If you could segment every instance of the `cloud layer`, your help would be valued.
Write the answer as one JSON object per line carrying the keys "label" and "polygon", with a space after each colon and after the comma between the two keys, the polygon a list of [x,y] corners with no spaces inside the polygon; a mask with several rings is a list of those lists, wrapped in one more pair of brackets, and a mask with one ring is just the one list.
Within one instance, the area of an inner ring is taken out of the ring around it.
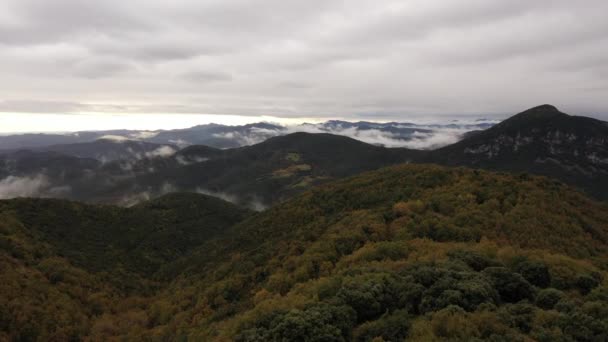
{"label": "cloud layer", "polygon": [[0,180],[0,199],[6,199],[18,197],[61,197],[69,193],[71,190],[69,186],[56,186],[52,185],[48,178],[42,174],[21,177],[17,176],[9,176]]}
{"label": "cloud layer", "polygon": [[406,116],[473,114],[500,115],[511,114],[541,103],[552,103],[569,112],[608,118],[608,63],[604,57],[608,54],[608,3],[601,0],[575,2],[567,0],[509,1],[466,0],[455,2],[436,0],[355,0],[346,2],[334,0],[284,1],[208,0],[159,1],[5,0],[0,18],[0,68],[3,93],[0,99],[0,112],[25,112],[192,113],[355,118],[402,119]]}
{"label": "cloud layer", "polygon": [[315,125],[296,125],[287,127],[287,132],[292,133],[297,132],[320,133],[327,133],[346,136],[358,140],[371,144],[394,148],[395,147],[403,147],[413,149],[433,149],[445,146],[459,141],[465,133],[469,132],[477,129],[469,126],[452,127],[440,126],[433,126],[433,127],[421,125],[412,127],[413,133],[406,135],[401,133],[393,132],[387,129],[362,129],[355,127],[341,128],[343,127],[328,127],[325,125],[317,124]]}

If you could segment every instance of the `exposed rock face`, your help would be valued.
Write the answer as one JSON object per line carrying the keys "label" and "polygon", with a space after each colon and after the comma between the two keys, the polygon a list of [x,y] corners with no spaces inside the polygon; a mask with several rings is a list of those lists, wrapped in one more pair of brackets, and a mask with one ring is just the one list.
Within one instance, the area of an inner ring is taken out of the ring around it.
{"label": "exposed rock face", "polygon": [[608,126],[606,122],[584,117],[570,116],[549,105],[543,105],[518,114],[487,130],[466,138],[460,142],[433,152],[428,160],[440,164],[468,166],[501,170],[527,172],[551,176],[577,186],[603,199],[608,198]]}

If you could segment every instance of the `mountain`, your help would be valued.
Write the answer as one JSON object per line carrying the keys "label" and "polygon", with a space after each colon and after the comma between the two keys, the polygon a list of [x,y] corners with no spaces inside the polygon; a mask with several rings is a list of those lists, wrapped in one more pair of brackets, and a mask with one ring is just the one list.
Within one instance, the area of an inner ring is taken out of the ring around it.
{"label": "mountain", "polygon": [[578,187],[601,199],[608,199],[608,123],[591,118],[566,115],[551,105],[543,105],[520,113],[488,129],[469,136],[457,143],[431,152],[422,160],[447,165],[455,165],[515,172],[526,172],[553,177]]}
{"label": "mountain", "polygon": [[4,154],[0,154],[0,175],[5,176],[13,175],[17,176],[34,173],[38,172],[43,169],[53,175],[67,174],[69,176],[77,176],[69,172],[71,170],[80,170],[94,169],[100,165],[99,161],[88,158],[81,158],[70,156],[55,152],[37,152],[25,150]]}
{"label": "mountain", "polygon": [[[475,340],[603,340],[608,334],[607,308],[608,207],[559,182],[541,177],[426,165],[399,165],[357,175],[315,188],[260,213],[236,215],[231,205],[195,195],[175,195],[131,208],[92,206],[57,200],[22,199],[0,202],[0,337],[7,340],[157,340],[268,341]],[[195,229],[198,225],[204,231],[220,232],[209,239]],[[201,237],[187,247],[192,235]],[[159,261],[149,268],[143,261]],[[166,238],[180,234],[185,234],[181,239]],[[148,235],[154,243],[146,244]]]}
{"label": "mountain", "polygon": [[461,122],[456,120],[451,123],[437,124],[417,124],[405,122],[391,122],[381,123],[361,121],[357,122],[351,122],[336,120],[332,120],[326,122],[314,125],[307,125],[321,131],[333,134],[345,135],[371,144],[375,144],[390,147],[403,147],[428,150],[440,147],[456,142],[469,132],[474,131],[483,130],[493,126],[497,121],[483,120],[477,120],[471,123]]}
{"label": "mountain", "polygon": [[[324,133],[293,133],[270,138],[261,143],[237,148],[221,149],[200,145],[192,145],[176,152],[173,146],[131,141],[114,142],[102,139],[94,142],[50,147],[58,152],[33,152],[21,151],[0,155],[0,198],[23,196],[56,197],[99,203],[130,205],[171,192],[182,191],[198,192],[212,195],[258,210],[291,197],[313,186],[366,171],[405,162],[416,163],[429,163],[544,175],[554,178],[583,190],[599,199],[608,199],[608,143],[608,125],[603,121],[563,114],[554,107],[546,105],[528,110],[486,130],[468,132],[460,142],[435,150],[416,150],[401,148],[388,148],[339,135]],[[349,123],[348,130],[356,126],[360,133],[366,130],[395,127],[395,123],[381,124],[361,122]],[[102,163],[89,158],[76,158],[69,154],[104,159],[123,158]],[[346,123],[339,121],[327,122],[336,131]],[[263,129],[261,126],[249,125],[248,129]]]}
{"label": "mountain", "polygon": [[114,186],[116,182],[125,180],[133,176],[130,171],[114,167],[113,164],[107,166],[98,160],[89,158],[81,158],[56,152],[38,152],[25,150],[15,152],[0,154],[0,199],[19,197],[46,197],[61,198],[96,202],[100,195]]}
{"label": "mountain", "polygon": [[[21,134],[0,136],[0,149],[7,150],[31,149],[36,150],[56,145],[68,145],[93,142],[97,140],[127,140],[183,147],[194,145],[205,145],[221,149],[234,148],[256,144],[272,137],[298,132],[325,133],[344,135],[372,144],[383,145],[389,147],[405,147],[427,149],[442,146],[459,140],[461,135],[469,131],[484,129],[493,125],[495,121],[455,122],[441,124],[423,125],[410,123],[388,122],[389,123],[353,122],[332,120],[322,123],[285,126],[263,122],[237,126],[214,124],[206,124],[183,129],[147,131],[123,130],[89,131],[61,134]],[[95,156],[94,150],[83,155],[89,157]],[[78,153],[83,151],[79,148],[74,147]]]}
{"label": "mountain", "polygon": [[[485,130],[468,133],[462,141],[436,150],[424,151],[374,146],[340,136],[322,134],[298,133],[272,138],[262,143],[237,149],[219,150],[203,147],[191,147],[173,156],[174,162],[162,161],[163,165],[152,167],[156,172],[137,175],[136,187],[131,192],[152,190],[158,193],[168,186],[187,191],[199,190],[241,203],[261,203],[268,205],[288,198],[310,186],[381,167],[404,162],[419,163],[432,163],[450,166],[462,166],[519,173],[524,172],[552,177],[583,190],[596,198],[604,200],[608,199],[608,123],[593,119],[568,115],[560,112],[553,106],[545,105],[528,110]],[[359,127],[376,127],[369,123],[360,123]],[[335,121],[329,123],[338,127],[343,122]]]}
{"label": "mountain", "polygon": [[96,131],[98,132],[85,131],[61,134],[59,133],[33,133],[6,135],[0,135],[0,146],[2,150],[8,150],[31,149],[56,145],[81,143],[94,141],[104,137],[120,137],[130,139],[141,137],[144,132],[124,130],[111,130],[107,131]]}
{"label": "mountain", "polygon": [[[79,158],[54,152],[36,152],[24,150],[0,155],[0,199],[25,196],[30,197],[56,197],[61,198],[70,197],[77,193],[89,194],[96,188],[95,184],[98,179],[97,171],[102,163],[94,159]],[[81,180],[88,184],[82,188],[78,187]]]}
{"label": "mountain", "polygon": [[140,141],[128,140],[112,138],[102,138],[95,141],[53,145],[23,149],[8,150],[0,150],[0,156],[4,156],[25,151],[40,153],[45,152],[53,152],[57,154],[87,159],[95,159],[103,163],[118,160],[133,160],[145,158],[152,158],[158,156],[166,156],[174,153],[179,149],[175,146],[171,145],[162,145]]}
{"label": "mountain", "polygon": [[[145,170],[132,178],[116,185],[116,195],[120,196],[127,189],[131,194],[150,193],[157,194],[170,189],[185,191],[197,191],[218,196],[222,198],[254,208],[261,208],[285,199],[314,185],[386,166],[408,161],[420,152],[406,149],[389,149],[364,143],[347,137],[325,134],[294,133],[288,135],[270,138],[262,143],[237,149],[219,150],[203,147],[189,147],[166,159],[158,159],[151,163],[134,165],[133,170]],[[155,172],[144,172],[152,168]]]}
{"label": "mountain", "polygon": [[87,158],[99,160],[103,163],[116,160],[128,160],[167,155],[173,154],[177,151],[177,147],[170,145],[162,145],[140,141],[107,139],[102,138],[91,142],[58,145],[54,145],[32,149],[35,151],[49,151],[82,158]]}
{"label": "mountain", "polygon": [[[20,134],[0,136],[0,147],[4,150],[35,149],[58,145],[69,145],[94,142],[98,140],[135,140],[147,143],[162,145],[176,145],[182,147],[193,145],[207,145],[219,148],[233,148],[258,143],[270,137],[283,134],[285,127],[262,122],[247,125],[235,126],[212,124],[200,125],[184,129],[147,131],[127,130],[85,131],[62,134],[45,133],[31,134]],[[90,156],[91,152],[86,152]]]}
{"label": "mountain", "polygon": [[[22,196],[57,197],[91,202],[130,205],[171,192],[180,191],[200,192],[216,196],[250,207],[260,209],[298,193],[316,184],[412,159],[419,152],[405,149],[389,149],[364,143],[347,137],[325,134],[294,133],[288,135],[275,137],[255,145],[223,150],[205,146],[193,145],[175,153],[170,147],[161,146],[139,157],[138,153],[132,158],[110,161],[105,163],[89,158],[79,158],[57,152],[44,152],[22,151],[0,155],[0,170],[5,178],[0,181],[0,195],[5,198]],[[67,153],[92,153],[106,151],[106,155],[135,149],[131,145],[139,142],[122,142],[98,141],[71,145],[61,145],[55,149]],[[139,149],[157,147],[145,145]]]}
{"label": "mountain", "polygon": [[262,123],[257,123],[237,126],[233,126],[214,124],[200,125],[185,129],[158,131],[156,135],[150,137],[146,141],[162,144],[176,144],[181,146],[198,145],[205,145],[217,148],[234,148],[258,143],[277,135],[281,135],[285,128],[278,125],[260,122]]}

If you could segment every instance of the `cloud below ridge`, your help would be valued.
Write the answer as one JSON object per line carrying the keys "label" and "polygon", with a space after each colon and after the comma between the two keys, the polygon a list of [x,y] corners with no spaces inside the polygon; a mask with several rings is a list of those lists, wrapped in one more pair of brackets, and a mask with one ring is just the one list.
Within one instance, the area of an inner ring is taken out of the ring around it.
{"label": "cloud below ridge", "polygon": [[54,186],[45,175],[41,174],[29,176],[8,176],[5,178],[0,180],[0,199],[8,199],[18,197],[60,197],[71,191],[70,186]]}

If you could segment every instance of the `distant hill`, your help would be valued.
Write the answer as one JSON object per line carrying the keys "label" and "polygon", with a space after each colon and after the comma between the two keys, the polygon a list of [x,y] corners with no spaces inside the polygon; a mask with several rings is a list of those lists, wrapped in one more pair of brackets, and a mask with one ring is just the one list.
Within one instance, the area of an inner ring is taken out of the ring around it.
{"label": "distant hill", "polygon": [[88,132],[86,131],[62,134],[58,133],[31,133],[4,135],[0,135],[0,149],[5,150],[34,149],[41,147],[47,147],[53,145],[74,144],[79,143],[92,142],[105,136],[124,137],[122,138],[132,139],[138,136],[141,136],[141,132],[125,130],[107,130],[109,131]]}
{"label": "distant hill", "polygon": [[261,122],[252,124],[234,126],[214,124],[199,125],[190,128],[173,130],[160,131],[146,140],[150,142],[162,144],[171,143],[183,146],[198,145],[205,145],[217,148],[235,148],[247,145],[256,144],[276,135],[280,135],[285,128],[278,125]]}
{"label": "distant hill", "polygon": [[119,192],[130,186],[132,194],[143,191],[162,192],[167,186],[186,191],[201,191],[254,207],[265,206],[285,199],[314,185],[381,167],[409,161],[417,155],[418,151],[403,149],[389,149],[364,143],[347,137],[325,134],[294,133],[284,136],[271,138],[260,144],[227,150],[215,150],[203,147],[190,147],[169,158],[174,161],[157,160],[145,167],[135,166],[135,169],[153,168],[156,172],[144,172],[116,187]]}
{"label": "distant hill", "polygon": [[161,265],[187,253],[191,249],[198,246],[204,241],[222,234],[223,230],[240,221],[248,214],[247,210],[216,198],[200,194],[186,193],[172,193],[141,204],[129,209],[107,206],[88,205],[73,201],[42,199],[20,199],[0,201],[0,211],[27,226],[28,233],[49,244],[56,253],[70,260],[73,264],[94,272],[109,271],[119,266],[124,267],[126,271],[148,275],[152,273]]}
{"label": "distant hill", "polygon": [[[372,144],[384,145],[388,147],[406,147],[428,149],[459,140],[460,135],[469,131],[484,129],[492,126],[496,121],[485,120],[472,122],[454,122],[431,124],[433,125],[397,122],[377,123],[361,121],[355,122],[333,120],[322,123],[285,126],[262,122],[235,126],[216,124],[205,124],[182,129],[146,131],[128,130],[87,131],[59,134],[48,133],[30,134],[0,135],[0,150],[36,149],[56,145],[88,143],[101,139],[127,140],[183,147],[194,145],[205,145],[221,149],[234,148],[256,144],[264,141],[269,138],[296,132],[325,133],[344,135]],[[446,135],[450,138],[436,139]]]}
{"label": "distant hill", "polygon": [[117,160],[129,160],[171,155],[179,149],[175,146],[171,145],[162,145],[140,141],[126,140],[119,140],[102,138],[92,142],[79,143],[59,145],[54,145],[33,149],[36,151],[50,151],[78,157],[96,159],[102,162],[107,162]]}
{"label": "distant hill", "polygon": [[71,171],[78,172],[85,170],[93,170],[99,166],[100,162],[94,159],[88,158],[80,158],[56,152],[38,152],[26,150],[19,151],[2,154],[0,152],[0,175],[5,177],[11,175],[17,176],[40,172],[43,168],[48,174],[55,175],[66,174],[70,176],[75,176]]}
{"label": "distant hill", "polygon": [[[285,127],[261,122],[257,123],[237,126],[214,124],[200,125],[183,129],[147,131],[127,130],[85,131],[61,134],[55,133],[0,135],[0,149],[5,150],[28,149],[35,149],[58,145],[70,145],[95,142],[100,139],[111,140],[136,140],[145,143],[164,145],[173,145],[181,147],[193,145],[207,145],[219,148],[232,148],[259,143],[270,137],[284,134]],[[86,152],[89,156],[93,152]]]}
{"label": "distant hill", "polygon": [[81,158],[56,152],[38,152],[25,150],[15,152],[0,154],[0,199],[19,197],[43,197],[62,198],[78,200],[93,201],[102,193],[114,185],[116,181],[131,177],[129,172],[123,169],[115,170],[110,167],[106,168],[101,161],[89,158]]}
{"label": "distant hill", "polygon": [[168,340],[245,341],[317,340],[321,341],[428,340],[603,340],[608,334],[607,308],[608,207],[561,183],[542,177],[427,165],[400,165],[369,172],[317,187],[260,213],[252,214],[216,199],[194,194],[175,194],[129,208],[85,205],[69,201],[30,199],[0,201],[0,340]]}
{"label": "distant hill", "polygon": [[608,199],[608,123],[591,118],[566,115],[551,105],[543,105],[520,113],[488,129],[469,136],[457,143],[431,152],[422,160],[445,165],[455,165],[497,170],[532,173],[553,177],[583,189],[598,198]]}
{"label": "distant hill", "polygon": [[[262,143],[240,148],[223,150],[199,145],[191,146],[175,153],[170,146],[162,146],[126,141],[117,143],[103,140],[92,143],[84,143],[51,147],[60,152],[42,152],[22,151],[0,155],[0,170],[7,177],[6,184],[0,182],[0,196],[7,187],[4,198],[20,196],[59,197],[93,202],[131,204],[175,191],[186,191],[206,193],[251,207],[260,208],[289,197],[306,189],[313,185],[389,165],[409,161],[420,152],[406,149],[389,149],[364,143],[347,137],[328,134],[293,133],[288,135],[271,138]],[[115,154],[126,153],[133,157],[103,163],[90,158],[79,158],[63,153],[100,155],[95,153]],[[27,183],[35,179],[41,184],[34,189],[19,193],[21,183]],[[50,190],[61,186],[64,191],[60,195]]]}
{"label": "distant hill", "polygon": [[197,155],[195,146],[174,156],[183,161],[206,161],[182,167],[167,166],[160,172],[144,175],[137,180],[146,187],[159,188],[167,181],[183,190],[200,187],[216,193],[228,193],[234,196],[244,196],[250,201],[255,197],[267,204],[287,198],[309,186],[384,166],[405,162],[416,163],[433,163],[451,166],[462,166],[519,173],[524,172],[552,177],[583,190],[595,197],[604,200],[608,199],[608,123],[590,118],[571,116],[560,112],[553,106],[545,105],[528,110],[486,130],[467,134],[462,141],[437,150],[423,151],[404,149],[389,149],[370,145],[344,137],[331,135],[299,133],[272,138],[261,144],[235,149],[220,151],[202,147]]}
{"label": "distant hill", "polygon": [[[599,120],[563,114],[554,107],[547,105],[528,110],[486,130],[467,133],[462,141],[436,150],[417,150],[401,148],[391,148],[370,144],[344,136],[325,133],[293,133],[270,138],[261,143],[238,148],[222,149],[195,144],[176,152],[172,146],[128,141],[117,144],[102,140],[95,142],[55,147],[58,151],[96,157],[104,153],[112,158],[128,154],[125,158],[102,163],[86,158],[79,159],[62,153],[22,152],[0,155],[0,198],[23,196],[57,197],[101,203],[129,205],[175,191],[185,191],[205,193],[253,208],[261,209],[291,197],[313,186],[366,171],[401,163],[429,163],[544,175],[554,178],[583,190],[599,199],[608,200],[608,124]],[[348,124],[359,129],[392,129],[394,123],[380,124],[360,122]],[[342,128],[346,123],[332,120],[328,125]],[[248,129],[263,129],[257,126],[242,126]]]}

